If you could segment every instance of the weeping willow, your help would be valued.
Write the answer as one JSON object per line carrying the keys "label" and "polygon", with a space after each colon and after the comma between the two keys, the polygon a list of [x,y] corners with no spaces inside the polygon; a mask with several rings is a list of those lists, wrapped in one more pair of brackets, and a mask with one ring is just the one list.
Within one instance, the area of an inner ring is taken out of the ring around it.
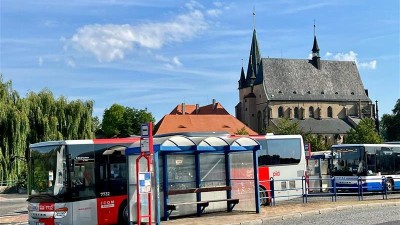
{"label": "weeping willow", "polygon": [[50,90],[45,89],[37,93],[31,92],[24,98],[20,97],[17,91],[13,90],[11,81],[3,82],[3,78],[0,73],[0,181],[9,180],[17,180],[21,174],[26,170],[26,163],[29,149],[28,148],[29,144],[45,141],[54,140],[81,139],[93,138],[92,125],[93,102],[77,100],[69,101],[63,96],[56,99]]}

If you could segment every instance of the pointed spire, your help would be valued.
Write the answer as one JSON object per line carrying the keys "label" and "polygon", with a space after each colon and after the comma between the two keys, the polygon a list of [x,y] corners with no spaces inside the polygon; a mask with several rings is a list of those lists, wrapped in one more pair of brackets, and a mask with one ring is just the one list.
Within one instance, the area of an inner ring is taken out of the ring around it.
{"label": "pointed spire", "polygon": [[254,28],[253,33],[251,47],[248,64],[247,75],[246,80],[248,85],[250,85],[250,75],[251,77],[253,72],[256,76],[257,75],[259,66],[260,66],[261,60],[261,54],[259,48],[257,38],[256,31]]}
{"label": "pointed spire", "polygon": [[242,61],[241,76],[240,75],[239,85],[239,89],[244,88],[246,84],[245,75],[243,67],[243,61]]}
{"label": "pointed spire", "polygon": [[317,69],[321,69],[321,65],[319,52],[320,50],[317,41],[316,35],[316,31],[315,20],[314,21],[314,38],[312,52],[312,61]]}
{"label": "pointed spire", "polygon": [[[315,19],[314,22],[314,40],[313,44],[312,53],[313,53],[315,53],[318,54],[318,58],[319,56],[319,50],[320,50],[318,46],[316,35],[316,30]],[[314,58],[314,54],[313,55]],[[315,55],[316,57],[317,55]]]}

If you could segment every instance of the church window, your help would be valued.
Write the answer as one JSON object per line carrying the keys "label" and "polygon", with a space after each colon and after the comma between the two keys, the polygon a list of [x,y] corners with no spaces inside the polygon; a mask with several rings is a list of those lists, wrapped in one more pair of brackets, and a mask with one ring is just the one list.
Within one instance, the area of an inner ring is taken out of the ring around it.
{"label": "church window", "polygon": [[314,118],[314,109],[311,105],[311,107],[309,107],[309,116],[310,118]]}
{"label": "church window", "polygon": [[309,91],[307,91],[307,94],[311,94],[311,92]]}
{"label": "church window", "polygon": [[278,109],[278,116],[279,118],[283,118],[284,117],[284,113],[283,108],[281,105]]}
{"label": "church window", "polygon": [[338,93],[339,92],[335,92],[336,96]]}
{"label": "church window", "polygon": [[354,92],[351,92],[351,95],[354,95]]}
{"label": "church window", "polygon": [[322,91],[321,94],[324,94],[324,91]]}
{"label": "church window", "polygon": [[297,92],[295,91],[293,91],[293,94],[297,94]]}
{"label": "church window", "polygon": [[279,94],[283,93],[281,92],[283,91],[278,91]]}
{"label": "church window", "polygon": [[333,116],[332,107],[329,106],[327,110],[327,116],[328,118],[332,118]]}
{"label": "church window", "polygon": [[299,109],[300,108],[296,107],[294,109],[294,118],[299,119]]}

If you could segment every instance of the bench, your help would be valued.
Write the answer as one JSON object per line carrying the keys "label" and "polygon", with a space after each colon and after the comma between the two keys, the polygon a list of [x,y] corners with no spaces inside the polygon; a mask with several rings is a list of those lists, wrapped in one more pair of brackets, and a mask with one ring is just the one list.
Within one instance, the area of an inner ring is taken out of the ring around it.
{"label": "bench", "polygon": [[[227,204],[228,212],[231,212],[235,206],[235,205],[239,203],[239,199],[235,199],[229,198],[231,199],[219,199],[203,201],[184,202],[180,202],[167,204],[168,216],[172,213],[172,211],[177,209],[178,206],[185,205],[196,205],[200,207],[200,212],[199,216],[204,212],[205,208],[209,206],[209,203],[220,202],[224,201],[228,203]],[[192,193],[212,192],[221,191],[231,191],[233,187],[227,186],[222,186],[220,187],[209,187],[197,188],[193,188],[182,190],[170,190],[166,193],[169,195],[189,194]]]}

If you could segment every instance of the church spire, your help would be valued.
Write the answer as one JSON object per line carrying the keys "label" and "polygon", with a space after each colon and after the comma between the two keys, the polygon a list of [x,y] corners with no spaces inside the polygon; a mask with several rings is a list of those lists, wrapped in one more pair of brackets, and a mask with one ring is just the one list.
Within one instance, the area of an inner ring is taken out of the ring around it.
{"label": "church spire", "polygon": [[251,47],[248,64],[247,75],[246,80],[248,85],[250,85],[250,75],[251,77],[253,72],[254,73],[256,77],[261,61],[261,56],[259,48],[256,34],[256,30],[254,28],[253,33]]}
{"label": "church spire", "polygon": [[320,50],[318,46],[316,35],[316,31],[315,33],[316,28],[315,23],[315,19],[314,21],[314,38],[312,52],[312,60],[314,64],[314,65],[317,69],[321,69],[321,65],[319,52]]}
{"label": "church spire", "polygon": [[241,89],[245,87],[246,85],[245,75],[243,67],[243,63],[242,61],[242,65],[240,79],[238,82],[239,84],[239,89]]}

